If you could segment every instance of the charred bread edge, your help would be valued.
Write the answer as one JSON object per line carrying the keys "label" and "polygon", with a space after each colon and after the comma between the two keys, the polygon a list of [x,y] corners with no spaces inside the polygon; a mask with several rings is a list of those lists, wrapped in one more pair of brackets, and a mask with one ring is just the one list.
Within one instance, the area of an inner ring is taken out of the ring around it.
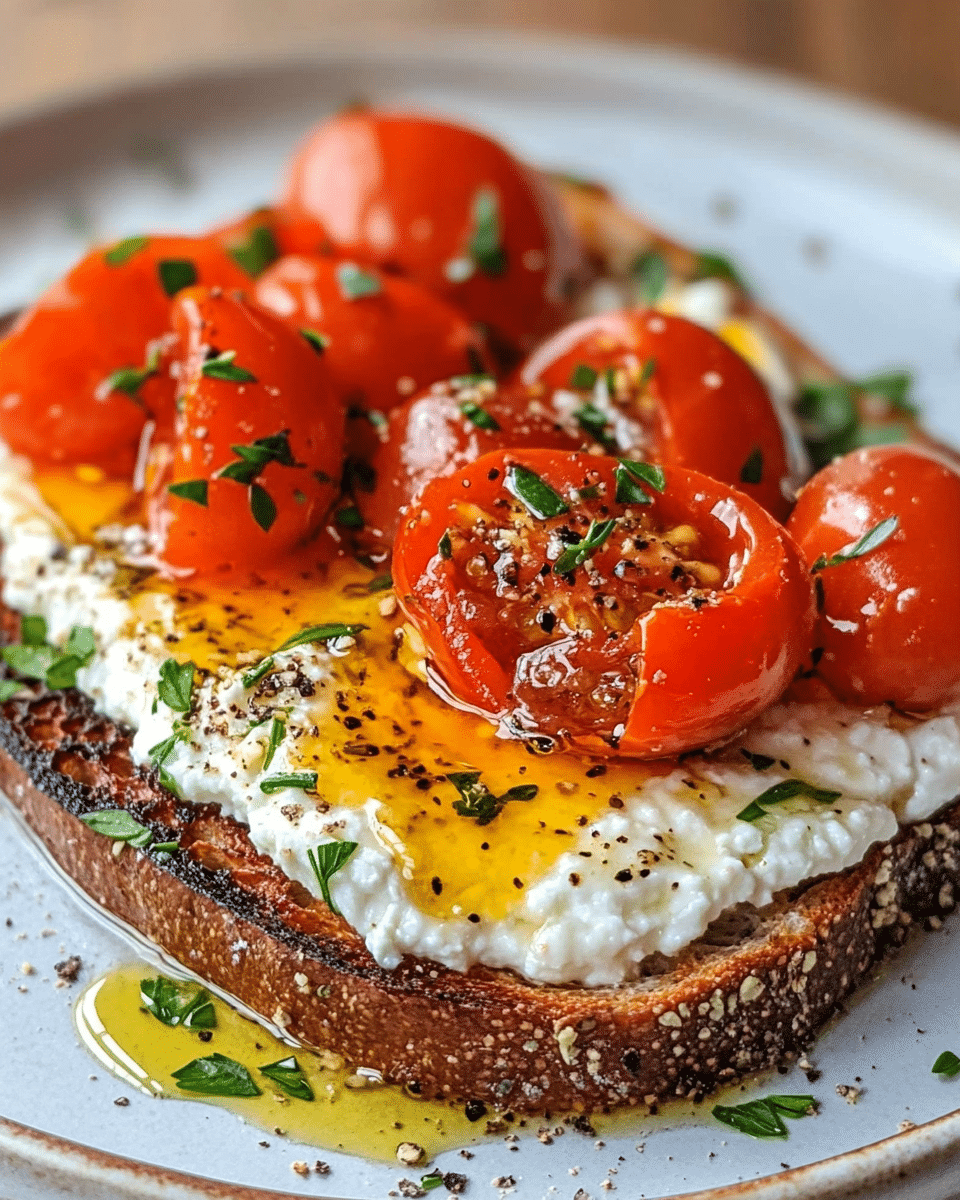
{"label": "charred bread edge", "polygon": [[[424,1096],[479,1100],[520,1112],[655,1104],[674,1096],[700,1098],[718,1085],[787,1060],[809,1044],[817,1027],[833,1014],[887,949],[902,942],[913,921],[950,910],[960,878],[960,803],[955,802],[935,820],[908,827],[853,868],[781,895],[759,915],[758,928],[734,946],[693,945],[662,972],[614,989],[532,985],[510,973],[476,968],[464,975],[412,957],[386,972],[369,956],[359,936],[254,850],[242,826],[211,808],[178,802],[129,758],[129,734],[95,712],[88,697],[71,690],[7,701],[0,717],[0,785],[61,867],[98,903],[190,968],[308,1045],[329,1047]],[[184,849],[163,861],[97,834],[77,818],[85,812],[126,807],[161,840],[179,839]]]}

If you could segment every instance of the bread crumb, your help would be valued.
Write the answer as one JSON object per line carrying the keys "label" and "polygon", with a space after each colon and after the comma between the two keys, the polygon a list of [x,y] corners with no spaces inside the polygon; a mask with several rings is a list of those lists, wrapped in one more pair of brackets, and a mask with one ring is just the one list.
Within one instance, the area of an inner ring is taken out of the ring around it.
{"label": "bread crumb", "polygon": [[301,1177],[307,1176],[310,1172],[309,1164],[302,1160],[296,1160],[290,1163],[290,1169]]}
{"label": "bread crumb", "polygon": [[30,963],[25,961],[21,964],[20,971],[22,975],[27,976],[35,974],[35,967]]}
{"label": "bread crumb", "polygon": [[128,1097],[124,1096],[121,1096],[114,1099],[114,1105],[118,1107],[125,1107],[129,1106],[130,1102]]}
{"label": "bread crumb", "polygon": [[859,1099],[864,1089],[846,1084],[837,1084],[835,1090],[837,1095],[845,1099],[848,1104],[855,1105]]}
{"label": "bread crumb", "polygon": [[423,1148],[419,1145],[412,1142],[406,1141],[401,1143],[397,1146],[396,1153],[396,1158],[402,1165],[412,1166],[422,1161],[424,1154]]}
{"label": "bread crumb", "polygon": [[328,1175],[331,1170],[329,1164],[321,1160],[317,1160],[314,1165],[314,1172],[320,1175]]}
{"label": "bread crumb", "polygon": [[80,957],[76,955],[72,955],[66,959],[55,964],[54,969],[60,981],[66,984],[75,982],[82,967],[82,961]]}
{"label": "bread crumb", "polygon": [[898,1132],[904,1132],[916,1128],[916,1124],[912,1120],[905,1119],[898,1124]]}

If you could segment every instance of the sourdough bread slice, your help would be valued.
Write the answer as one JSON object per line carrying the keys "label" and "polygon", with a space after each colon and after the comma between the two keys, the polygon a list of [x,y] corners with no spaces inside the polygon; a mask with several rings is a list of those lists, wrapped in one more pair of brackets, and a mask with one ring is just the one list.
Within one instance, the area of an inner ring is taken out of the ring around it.
{"label": "sourdough bread slice", "polygon": [[[310,1046],[331,1048],[424,1096],[477,1100],[519,1112],[654,1104],[674,1096],[697,1097],[743,1074],[779,1064],[800,1052],[889,947],[900,944],[913,921],[952,909],[960,871],[960,802],[934,820],[906,828],[891,842],[874,848],[858,867],[782,893],[765,910],[732,910],[676,959],[645,961],[638,981],[610,989],[533,985],[508,972],[476,967],[464,974],[409,957],[393,972],[378,967],[356,932],[254,849],[244,827],[212,808],[179,802],[129,756],[130,733],[97,714],[84,694],[70,690],[8,700],[0,718],[0,785],[58,863],[94,900],[191,969]],[[182,850],[162,857],[111,842],[78,819],[91,811],[120,807],[151,829],[157,841],[178,840]]]}

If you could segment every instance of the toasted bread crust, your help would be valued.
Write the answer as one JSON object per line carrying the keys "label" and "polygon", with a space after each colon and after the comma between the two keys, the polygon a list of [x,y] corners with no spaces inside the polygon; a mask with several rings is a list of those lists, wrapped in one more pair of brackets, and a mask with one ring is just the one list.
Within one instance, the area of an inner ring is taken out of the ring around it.
{"label": "toasted bread crust", "polygon": [[[423,1095],[478,1100],[517,1111],[594,1110],[617,1104],[654,1104],[673,1096],[697,1097],[738,1076],[778,1064],[800,1051],[888,948],[902,941],[912,921],[950,909],[960,875],[960,804],[873,850],[859,867],[782,895],[758,916],[755,931],[731,947],[699,942],[657,974],[616,988],[548,987],[531,984],[508,972],[476,968],[465,974],[407,957],[394,972],[379,968],[353,930],[256,852],[242,826],[214,810],[177,801],[129,757],[129,734],[95,713],[88,698],[73,690],[8,701],[0,719],[0,784],[63,869],[102,907],[131,925],[184,964],[311,1046],[334,1048],[353,1063],[379,1069],[387,1080],[411,1085]],[[161,840],[180,840],[182,852],[164,859],[112,843],[77,819],[83,812],[125,807]]]}

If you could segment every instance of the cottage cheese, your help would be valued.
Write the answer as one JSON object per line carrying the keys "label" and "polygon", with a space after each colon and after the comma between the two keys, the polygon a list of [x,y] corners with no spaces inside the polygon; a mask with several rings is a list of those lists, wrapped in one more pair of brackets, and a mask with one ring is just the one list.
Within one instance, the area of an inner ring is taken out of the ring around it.
{"label": "cottage cheese", "polygon": [[[390,969],[408,952],[462,970],[477,962],[515,970],[542,983],[615,984],[632,977],[641,959],[656,952],[671,956],[701,934],[726,908],[745,901],[761,907],[780,889],[858,862],[873,843],[893,836],[900,822],[927,818],[960,793],[960,709],[945,711],[920,722],[906,723],[883,709],[864,712],[839,705],[785,703],[769,709],[747,733],[746,747],[777,762],[764,773],[732,759],[691,759],[667,776],[647,780],[614,809],[576,830],[564,852],[527,886],[502,918],[472,923],[464,917],[437,918],[412,903],[403,875],[403,843],[382,820],[378,796],[350,807],[332,802],[325,812],[293,790],[265,796],[259,789],[269,724],[251,725],[250,698],[237,669],[226,667],[200,685],[188,737],[164,764],[187,800],[214,803],[249,826],[252,842],[294,879],[319,895],[306,849],[334,837],[355,841],[360,848],[332,880],[332,897],[381,965]],[[91,626],[98,652],[77,680],[104,713],[135,728],[133,757],[145,764],[150,748],[170,734],[177,715],[156,701],[158,670],[170,652],[163,635],[174,627],[173,599],[156,595],[151,632],[137,624],[130,602],[117,593],[114,562],[86,546],[74,546],[31,483],[29,465],[6,454],[0,461],[3,601],[21,611],[44,615],[52,642],[63,641],[75,623]],[[277,656],[279,684],[294,670],[316,684],[312,698],[283,686],[271,703],[285,709],[288,731],[269,773],[296,769],[296,730],[320,725],[331,706],[344,656],[357,653],[348,642],[326,647],[304,646]],[[737,820],[736,813],[770,785],[791,776],[843,793],[833,804],[796,800],[780,806],[757,824]],[[292,801],[300,802],[296,820],[289,815]]]}

